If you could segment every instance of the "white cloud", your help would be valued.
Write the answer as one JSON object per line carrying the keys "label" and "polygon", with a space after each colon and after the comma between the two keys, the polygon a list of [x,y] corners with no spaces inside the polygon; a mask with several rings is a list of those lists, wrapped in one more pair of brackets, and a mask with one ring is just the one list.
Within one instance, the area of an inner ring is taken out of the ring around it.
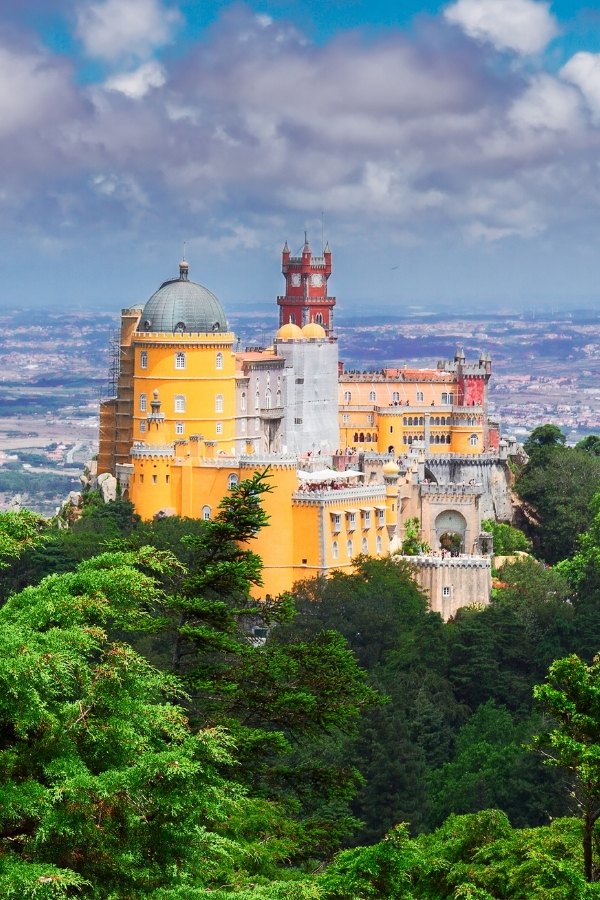
{"label": "white cloud", "polygon": [[581,51],[575,54],[563,67],[560,71],[560,75],[565,79],[578,87],[595,116],[600,118],[600,54]]}
{"label": "white cloud", "polygon": [[143,64],[133,71],[118,74],[110,77],[104,84],[107,89],[119,92],[133,99],[141,99],[153,88],[162,87],[166,81],[165,71],[161,65],[153,60]]}
{"label": "white cloud", "polygon": [[476,40],[490,43],[500,50],[511,50],[519,54],[528,55],[540,52],[557,33],[557,24],[549,9],[549,4],[536,2],[532,0],[457,0],[457,2],[446,8],[444,14],[447,21],[460,27],[470,37]]}
{"label": "white cloud", "polygon": [[582,126],[580,99],[576,90],[550,75],[541,74],[534,77],[523,94],[516,99],[508,113],[508,120],[519,128],[546,129],[552,131],[573,132]]}
{"label": "white cloud", "polygon": [[173,40],[175,30],[182,17],[177,10],[163,6],[159,0],[104,0],[104,2],[89,3],[78,10],[76,32],[89,56],[112,62],[124,58],[143,58],[151,54],[154,49]]}
{"label": "white cloud", "polygon": [[0,137],[10,134],[31,124],[37,126],[57,115],[61,107],[70,103],[71,89],[65,72],[49,58],[40,54],[14,51],[10,49],[0,47]]}

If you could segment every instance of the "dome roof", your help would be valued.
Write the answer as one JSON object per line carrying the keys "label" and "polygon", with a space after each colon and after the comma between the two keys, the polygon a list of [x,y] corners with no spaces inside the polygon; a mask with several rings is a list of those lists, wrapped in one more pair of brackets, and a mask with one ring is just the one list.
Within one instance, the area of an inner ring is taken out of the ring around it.
{"label": "dome roof", "polygon": [[276,334],[276,338],[287,340],[294,339],[298,340],[303,338],[303,333],[301,328],[296,324],[288,322],[279,329]]}
{"label": "dome roof", "polygon": [[400,471],[399,467],[392,459],[383,465],[382,470],[383,474],[391,476],[394,475],[398,475]]}
{"label": "dome roof", "polygon": [[315,322],[312,322],[305,325],[302,329],[302,333],[305,338],[321,339],[326,338],[326,332],[322,326]]}
{"label": "dome roof", "polygon": [[170,333],[222,333],[228,331],[228,323],[223,309],[217,297],[202,285],[189,281],[187,277],[188,267],[184,259],[180,264],[180,278],[165,281],[161,286],[149,299],[144,306],[138,327],[138,332]]}

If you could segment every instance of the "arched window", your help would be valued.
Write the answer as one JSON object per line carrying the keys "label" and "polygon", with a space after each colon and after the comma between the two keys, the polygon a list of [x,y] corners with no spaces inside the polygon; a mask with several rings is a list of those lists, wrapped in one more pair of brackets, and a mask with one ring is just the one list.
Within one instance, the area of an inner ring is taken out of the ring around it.
{"label": "arched window", "polygon": [[215,397],[215,412],[223,412],[223,395],[218,393]]}
{"label": "arched window", "polygon": [[439,435],[435,435],[435,444],[439,444],[440,442],[440,437]]}
{"label": "arched window", "polygon": [[255,395],[255,410],[258,410],[260,407],[260,393],[258,389],[257,388]]}
{"label": "arched window", "polygon": [[147,410],[147,396],[145,393],[141,393],[139,397],[139,406],[140,412],[146,412]]}
{"label": "arched window", "polygon": [[424,417],[419,417],[419,419],[418,424],[422,426],[424,425]]}
{"label": "arched window", "polygon": [[349,403],[351,402],[351,392],[349,391],[345,391],[344,396],[344,402]]}
{"label": "arched window", "polygon": [[376,540],[376,548],[377,554],[381,554],[382,552],[382,539],[380,535],[377,535]]}
{"label": "arched window", "polygon": [[365,436],[365,442],[371,442],[371,435],[370,433],[366,433]]}
{"label": "arched window", "polygon": [[339,553],[338,542],[334,540],[332,544],[332,559],[337,560],[338,558]]}
{"label": "arched window", "polygon": [[408,423],[407,416],[403,417],[403,424],[405,427]]}
{"label": "arched window", "polygon": [[237,474],[233,473],[231,473],[228,478],[228,489],[230,490],[238,484],[239,480],[239,478]]}
{"label": "arched window", "polygon": [[430,434],[429,443],[432,444],[434,443],[434,435]]}
{"label": "arched window", "polygon": [[352,540],[348,540],[347,543],[347,556],[351,559],[353,556],[353,545]]}
{"label": "arched window", "polygon": [[186,357],[184,352],[177,352],[175,358],[175,369],[185,369],[186,365]]}
{"label": "arched window", "polygon": [[399,402],[400,397],[399,392],[396,391],[392,393],[392,402],[396,403]]}
{"label": "arched window", "polygon": [[242,392],[240,400],[240,410],[245,413],[247,406],[247,401],[246,392]]}
{"label": "arched window", "polygon": [[368,541],[366,537],[363,537],[361,543],[361,551],[364,555],[368,554]]}
{"label": "arched window", "polygon": [[295,315],[294,313],[290,313],[288,318],[288,322],[291,324],[295,324]]}
{"label": "arched window", "polygon": [[358,433],[355,433],[354,435],[354,439],[353,439],[355,444],[359,442],[359,438]]}
{"label": "arched window", "polygon": [[362,443],[363,443],[365,439],[364,435],[365,434],[361,432],[359,436],[359,442]]}
{"label": "arched window", "polygon": [[266,410],[271,408],[271,393],[270,389],[267,389],[265,397],[265,406]]}
{"label": "arched window", "polygon": [[416,401],[419,402],[423,402],[424,400],[424,395],[422,391],[417,391],[416,394]]}
{"label": "arched window", "polygon": [[412,436],[408,436],[408,444],[412,446],[413,438]]}
{"label": "arched window", "polygon": [[185,412],[186,408],[186,400],[185,395],[175,395],[174,402],[174,412]]}
{"label": "arched window", "polygon": [[280,408],[282,404],[282,397],[281,390],[278,390],[276,394],[276,405],[279,409]]}
{"label": "arched window", "polygon": [[223,353],[219,351],[219,352],[216,353],[215,362],[215,366],[217,370],[219,370],[223,368]]}
{"label": "arched window", "polygon": [[448,434],[446,436],[446,443],[449,444],[451,443],[451,436],[452,435]]}
{"label": "arched window", "polygon": [[408,439],[406,435],[403,435],[403,443],[406,444],[408,443]]}
{"label": "arched window", "polygon": [[210,520],[211,516],[211,507],[207,505],[205,505],[202,509],[202,519],[207,521]]}
{"label": "arched window", "polygon": [[471,434],[469,440],[470,445],[473,446],[477,446],[478,442],[478,438],[477,434]]}
{"label": "arched window", "polygon": [[148,360],[148,356],[147,351],[141,351],[140,356],[140,366],[143,370],[147,368]]}
{"label": "arched window", "polygon": [[374,391],[370,391],[369,394],[369,401],[371,402],[375,402],[376,400],[376,392]]}
{"label": "arched window", "polygon": [[439,420],[441,425],[446,425],[446,418],[447,417],[443,416],[439,418],[441,419]]}
{"label": "arched window", "polygon": [[315,323],[322,325],[323,325],[323,316],[321,312],[317,312],[314,319]]}
{"label": "arched window", "polygon": [[178,435],[183,435],[184,433],[184,423],[182,422],[177,422],[175,428],[175,433]]}

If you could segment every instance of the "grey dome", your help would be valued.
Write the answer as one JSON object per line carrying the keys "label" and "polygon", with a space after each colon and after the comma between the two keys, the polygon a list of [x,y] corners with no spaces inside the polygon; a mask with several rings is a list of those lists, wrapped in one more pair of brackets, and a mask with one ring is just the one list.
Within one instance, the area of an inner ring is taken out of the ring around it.
{"label": "grey dome", "polygon": [[171,333],[227,333],[228,325],[224,311],[217,297],[205,287],[187,279],[187,264],[180,264],[180,278],[165,281],[161,286],[149,299],[145,305],[137,328],[138,332]]}

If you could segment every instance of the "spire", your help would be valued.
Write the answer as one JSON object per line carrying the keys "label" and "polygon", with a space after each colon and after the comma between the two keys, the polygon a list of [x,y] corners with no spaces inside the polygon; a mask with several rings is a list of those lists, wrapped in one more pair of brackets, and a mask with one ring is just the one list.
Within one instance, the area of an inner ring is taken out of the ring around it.
{"label": "spire", "polygon": [[184,256],[179,264],[180,276],[180,280],[188,280],[189,266],[187,261]]}
{"label": "spire", "polygon": [[289,248],[287,240],[286,240],[284,245],[283,250],[284,253],[288,253],[289,252]]}

